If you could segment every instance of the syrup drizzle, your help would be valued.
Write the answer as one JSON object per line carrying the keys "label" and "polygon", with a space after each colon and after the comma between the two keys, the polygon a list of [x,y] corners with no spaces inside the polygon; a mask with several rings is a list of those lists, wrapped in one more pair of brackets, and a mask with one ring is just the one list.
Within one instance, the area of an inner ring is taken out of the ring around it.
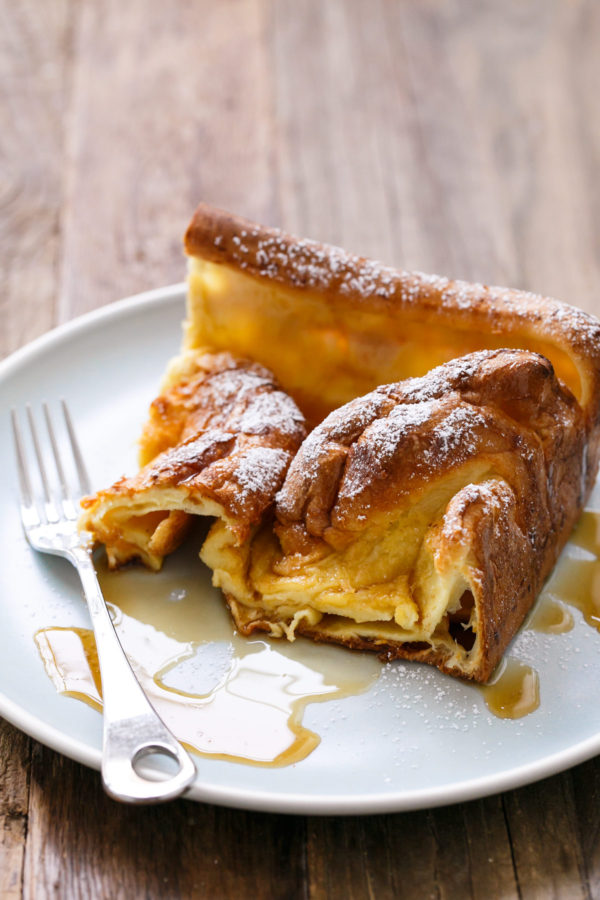
{"label": "syrup drizzle", "polygon": [[[111,574],[103,563],[99,572],[104,594],[112,608],[116,627],[142,685],[169,726],[186,746],[203,755],[263,766],[283,766],[302,760],[318,745],[320,738],[301,724],[307,704],[363,693],[377,680],[382,666],[372,654],[349,653],[343,649],[299,640],[294,644],[242,638],[232,633],[230,619],[219,593],[210,587],[208,574],[190,549],[183,548],[169,560],[159,576],[138,568]],[[600,512],[585,511],[569,541],[576,554],[563,555],[524,627],[542,633],[561,634],[573,628],[573,617],[564,604],[580,609],[587,623],[600,631]],[[94,634],[87,629],[48,627],[36,632],[35,639],[46,670],[58,691],[100,709],[103,703]],[[501,718],[521,718],[538,708],[540,702],[539,679],[536,670],[511,656],[502,661],[490,683],[478,687],[490,712]]]}
{"label": "syrup drizzle", "polygon": [[561,634],[570,631],[574,626],[574,620],[571,613],[564,604],[547,593],[543,593],[539,598],[528,621],[524,627],[528,630],[550,634]]}
{"label": "syrup drizzle", "polygon": [[[377,680],[383,666],[372,653],[350,654],[342,648],[318,646],[301,639],[294,644],[247,638],[232,634],[231,621],[219,592],[211,588],[207,570],[203,570],[195,553],[185,549],[175,554],[159,575],[138,568],[111,574],[103,563],[99,568],[100,581],[119,637],[146,694],[172,732],[191,749],[202,755],[265,766],[284,766],[304,759],[320,742],[319,736],[302,725],[303,712],[309,703],[342,698],[364,692]],[[48,627],[37,632],[35,639],[46,670],[58,691],[100,709],[102,702],[99,669],[93,633],[85,629]]]}
{"label": "syrup drizzle", "polygon": [[503,659],[489,683],[479,687],[488,708],[497,717],[514,719],[522,717],[532,712],[539,707],[540,699],[538,673],[528,665],[513,657]]}
{"label": "syrup drizzle", "polygon": [[585,510],[580,518],[569,540],[570,543],[575,545],[598,557],[600,550],[600,512],[589,510]]}
{"label": "syrup drizzle", "polygon": [[580,610],[587,624],[600,631],[600,512],[585,511],[582,516],[570,539],[570,543],[574,545],[575,553],[563,557],[551,577],[545,591],[556,601],[561,601]]}
{"label": "syrup drizzle", "polygon": [[[565,633],[574,627],[573,616],[564,604],[580,609],[587,623],[600,631],[600,514],[589,510],[583,513],[569,541],[576,554],[563,554],[550,579],[539,598],[525,627],[531,630],[553,634]],[[539,705],[539,680],[537,672],[517,659],[509,657],[503,660],[489,684],[479,687],[488,707],[495,715],[505,718],[518,718],[535,710]],[[590,558],[582,558],[579,551],[583,550]]]}

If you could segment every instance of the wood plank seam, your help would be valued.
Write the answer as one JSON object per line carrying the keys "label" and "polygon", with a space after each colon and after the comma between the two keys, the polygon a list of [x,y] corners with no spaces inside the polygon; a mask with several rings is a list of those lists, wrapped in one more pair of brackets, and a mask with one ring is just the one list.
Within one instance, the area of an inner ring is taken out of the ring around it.
{"label": "wood plank seam", "polygon": [[581,817],[577,815],[577,808],[575,800],[575,791],[573,770],[568,770],[564,776],[565,793],[567,794],[569,802],[568,807],[573,819],[572,823],[572,833],[578,837],[576,842],[577,852],[578,869],[581,882],[586,894],[586,900],[591,900],[594,896],[592,888],[592,882],[584,849],[584,836],[581,828],[582,822]]}
{"label": "wood plank seam", "polygon": [[502,795],[501,799],[502,803],[502,808],[511,856],[511,861],[517,893],[519,900],[522,900],[522,893],[514,850],[513,837],[511,832],[510,821],[506,805],[505,795]]}

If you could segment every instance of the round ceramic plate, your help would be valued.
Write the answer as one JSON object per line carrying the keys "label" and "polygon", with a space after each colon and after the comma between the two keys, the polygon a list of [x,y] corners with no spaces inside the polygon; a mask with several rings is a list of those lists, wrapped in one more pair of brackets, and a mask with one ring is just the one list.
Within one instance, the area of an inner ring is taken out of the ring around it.
{"label": "round ceramic plate", "polygon": [[[308,814],[368,813],[414,809],[472,799],[540,779],[593,756],[600,751],[600,706],[596,700],[600,674],[600,635],[574,611],[575,628],[561,636],[522,630],[509,652],[539,672],[541,703],[536,711],[516,721],[491,715],[479,690],[424,666],[400,662],[383,666],[380,677],[365,694],[307,706],[303,723],[323,739],[305,760],[283,768],[264,768],[197,756],[198,777],[189,795],[196,800],[249,809]],[[6,423],[0,431],[1,472],[0,543],[3,554],[0,576],[2,627],[0,634],[0,714],[33,737],[80,762],[99,769],[101,752],[101,715],[78,701],[59,695],[45,673],[32,636],[40,626],[88,626],[76,574],[65,561],[33,553],[24,540],[19,521],[12,446],[6,416],[10,407],[63,397],[68,400],[95,486],[106,486],[122,473],[135,470],[135,441],[169,357],[178,352],[186,291],[182,285],[141,294],[59,327],[0,364],[0,404]]]}

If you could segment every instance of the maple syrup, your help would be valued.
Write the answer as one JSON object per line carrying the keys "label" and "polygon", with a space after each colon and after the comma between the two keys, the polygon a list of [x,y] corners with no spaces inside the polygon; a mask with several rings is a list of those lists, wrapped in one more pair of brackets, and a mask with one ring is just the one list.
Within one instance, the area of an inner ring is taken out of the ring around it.
{"label": "maple syrup", "polygon": [[593,555],[598,556],[600,549],[600,512],[589,510],[585,510],[582,514],[569,540],[570,543],[582,548]]}
{"label": "maple syrup", "polygon": [[[556,634],[567,632],[573,628],[573,617],[565,605],[572,606],[580,610],[588,624],[600,631],[600,514],[587,509],[582,515],[570,538],[571,553],[563,554],[531,615],[526,627],[532,630]],[[517,718],[535,710],[539,705],[539,678],[534,669],[513,658],[508,658],[501,663],[496,677],[489,683],[480,688],[489,709],[498,717]],[[583,550],[590,558],[583,558],[578,550]]]}
{"label": "maple syrup", "polygon": [[[292,645],[286,642],[243,638],[232,632],[231,621],[219,592],[210,587],[210,575],[189,545],[172,556],[158,575],[138,567],[112,574],[102,562],[98,570],[104,595],[113,612],[115,627],[141,684],[167,724],[184,744],[203,755],[259,765],[282,766],[303,760],[319,743],[319,736],[302,726],[303,711],[309,703],[337,699],[366,691],[377,680],[382,666],[373,655],[357,653],[300,639]],[[600,513],[585,511],[570,539],[576,555],[563,555],[525,627],[557,635],[573,628],[573,617],[564,604],[580,609],[588,623],[600,631]],[[85,629],[48,627],[37,632],[35,639],[47,672],[59,692],[102,709],[101,685],[93,633]],[[514,658],[504,659],[490,684],[478,686],[491,713],[502,718],[520,718],[539,707],[539,678],[534,669]]]}
{"label": "maple syrup", "polygon": [[[210,577],[195,553],[184,548],[167,561],[161,574],[135,568],[112,574],[102,562],[98,568],[103,593],[112,613],[116,631],[144,690],[169,728],[186,746],[203,755],[257,765],[282,766],[302,760],[319,744],[319,736],[301,724],[304,710],[309,703],[343,698],[366,691],[379,676],[382,665],[372,653],[350,654],[342,648],[318,645],[302,639],[294,642],[244,638],[232,633],[231,620],[219,592],[210,587]],[[35,639],[46,670],[58,691],[101,709],[101,687],[93,632],[84,629],[47,627],[37,632]]]}
{"label": "maple syrup", "polygon": [[510,657],[502,661],[491,681],[479,687],[488,708],[496,717],[515,719],[529,714],[539,707],[540,700],[539,687],[539,677],[535,670],[517,659]]}
{"label": "maple syrup", "polygon": [[87,629],[58,627],[40,629],[34,636],[35,641],[46,671],[58,692],[65,695],[85,702],[97,710],[102,709],[101,683],[95,639],[92,631]]}
{"label": "maple syrup", "polygon": [[578,609],[582,612],[585,622],[600,631],[600,559],[583,559],[568,557],[560,562],[547,587],[552,597]]}
{"label": "maple syrup", "polygon": [[556,601],[561,601],[580,610],[587,624],[600,631],[600,512],[584,511],[570,539],[574,552],[562,557],[544,590]]}
{"label": "maple syrup", "polygon": [[561,634],[570,631],[574,626],[573,616],[566,606],[558,600],[544,592],[539,598],[530,617],[525,625],[526,629],[538,632],[552,634]]}

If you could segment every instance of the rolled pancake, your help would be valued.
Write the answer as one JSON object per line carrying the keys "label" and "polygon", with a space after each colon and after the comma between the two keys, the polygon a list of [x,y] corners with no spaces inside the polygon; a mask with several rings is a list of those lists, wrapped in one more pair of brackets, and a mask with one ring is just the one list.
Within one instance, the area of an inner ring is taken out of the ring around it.
{"label": "rolled pancake", "polygon": [[572,393],[558,382],[549,360],[525,350],[482,351],[448,363],[422,377],[382,387],[330,414],[301,444],[276,500],[276,525],[265,524],[242,549],[236,548],[225,522],[212,527],[201,554],[225,593],[238,628],[247,635],[259,629],[292,639],[297,633],[350,647],[375,650],[387,658],[406,658],[432,663],[450,674],[486,681],[532,604],[575,523],[592,483],[586,462],[584,416]]}

